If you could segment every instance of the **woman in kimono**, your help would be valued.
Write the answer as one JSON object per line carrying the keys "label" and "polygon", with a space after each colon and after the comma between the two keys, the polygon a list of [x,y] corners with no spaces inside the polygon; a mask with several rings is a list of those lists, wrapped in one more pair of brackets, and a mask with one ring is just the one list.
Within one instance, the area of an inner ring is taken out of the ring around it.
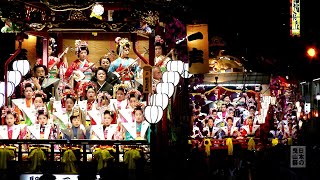
{"label": "woman in kimono", "polygon": [[107,80],[107,71],[101,67],[98,67],[98,68],[93,79],[93,80],[97,85],[97,92],[108,92],[109,94],[113,94],[113,85],[109,84],[106,80]]}
{"label": "woman in kimono", "polygon": [[21,124],[16,125],[16,119],[17,119],[15,110],[14,109],[14,108],[7,107],[3,107],[2,112],[2,118],[6,119],[5,120],[5,125],[0,126],[0,139],[24,139],[26,134],[26,126]]}
{"label": "woman in kimono", "polygon": [[[171,60],[168,56],[164,55],[165,47],[165,43],[163,39],[162,39],[160,35],[156,35],[158,36],[155,36],[155,66],[160,67],[161,71],[164,72],[166,71],[166,65],[169,60]],[[171,50],[170,54],[172,52]]]}

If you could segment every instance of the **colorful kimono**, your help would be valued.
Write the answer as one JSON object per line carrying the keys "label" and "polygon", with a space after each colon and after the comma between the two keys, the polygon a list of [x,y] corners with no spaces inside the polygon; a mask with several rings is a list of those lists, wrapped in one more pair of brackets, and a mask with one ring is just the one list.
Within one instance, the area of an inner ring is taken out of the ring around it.
{"label": "colorful kimono", "polygon": [[0,126],[0,139],[24,139],[25,137],[26,131],[25,133],[26,127],[27,126],[20,124],[18,125],[14,125],[10,127],[8,125],[4,125]]}
{"label": "colorful kimono", "polygon": [[125,140],[146,140],[150,141],[150,124],[146,121],[144,121],[140,123],[135,122],[133,123],[122,123],[123,126],[126,130],[125,136]]}
{"label": "colorful kimono", "polygon": [[243,137],[250,136],[258,136],[257,133],[259,131],[257,131],[260,126],[261,125],[250,125],[252,126],[248,125],[244,125],[243,127],[242,125],[242,135]]}
{"label": "colorful kimono", "polygon": [[51,125],[49,125],[33,124],[35,125],[27,126],[28,132],[30,135],[30,139],[54,139],[53,133],[53,129]]}
{"label": "colorful kimono", "polygon": [[231,136],[237,136],[236,130],[237,132],[238,128],[234,126],[228,126],[229,125],[220,128],[223,130],[224,134],[224,136],[230,137]]}
{"label": "colorful kimono", "polygon": [[24,98],[21,98],[17,99],[12,99],[12,103],[21,111],[23,115],[23,119],[25,120],[25,124],[29,125],[34,124],[35,124],[36,120],[37,120],[35,107],[34,106],[32,102],[32,99],[28,100],[27,100]]}
{"label": "colorful kimono", "polygon": [[116,136],[114,135],[117,133],[117,129],[118,125],[116,124],[112,124],[106,127],[105,127],[102,125],[93,125],[91,128],[91,139],[102,140],[114,140]]}
{"label": "colorful kimono", "polygon": [[[161,56],[155,57],[155,64],[159,66],[162,72],[165,72],[166,71],[166,67],[167,63],[170,59],[169,57],[165,57],[164,55],[159,55]],[[159,63],[161,64],[158,64],[160,60],[161,61],[163,61]]]}
{"label": "colorful kimono", "polygon": [[216,133],[221,129],[218,127],[209,127],[208,125],[204,127],[202,131],[203,131],[202,134],[204,134],[204,132],[208,132],[207,133],[206,137],[211,138],[215,138],[216,137]]}
{"label": "colorful kimono", "polygon": [[[85,60],[82,62],[78,59],[73,62],[71,64],[68,68],[65,74],[66,77],[70,77],[71,76],[73,72],[78,70],[82,71],[88,68],[89,68],[89,62],[86,60]],[[88,70],[86,71],[90,71],[92,70]]]}

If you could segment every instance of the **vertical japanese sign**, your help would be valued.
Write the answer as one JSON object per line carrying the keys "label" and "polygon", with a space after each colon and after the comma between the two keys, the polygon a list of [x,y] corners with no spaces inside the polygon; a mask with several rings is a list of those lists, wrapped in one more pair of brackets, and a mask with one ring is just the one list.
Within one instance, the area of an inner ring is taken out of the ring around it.
{"label": "vertical japanese sign", "polygon": [[152,91],[152,67],[148,65],[145,65],[143,68],[143,93],[151,93]]}
{"label": "vertical japanese sign", "polygon": [[306,166],[306,146],[291,146],[290,161],[290,167],[293,168],[305,168]]}
{"label": "vertical japanese sign", "polygon": [[290,12],[291,18],[290,24],[291,26],[290,32],[291,36],[300,36],[300,32],[301,28],[300,23],[300,0],[290,0],[291,2]]}
{"label": "vertical japanese sign", "polygon": [[187,36],[189,36],[195,33],[200,32],[203,34],[203,38],[194,40],[187,41],[188,52],[189,66],[189,72],[193,74],[201,74],[208,73],[209,71],[209,51],[208,30],[208,25],[206,24],[198,24],[196,25],[187,25]]}

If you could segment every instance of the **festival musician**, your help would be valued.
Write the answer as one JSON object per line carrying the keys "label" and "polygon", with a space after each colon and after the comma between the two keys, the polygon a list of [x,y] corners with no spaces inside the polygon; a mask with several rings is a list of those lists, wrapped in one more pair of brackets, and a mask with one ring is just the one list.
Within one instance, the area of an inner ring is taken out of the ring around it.
{"label": "festival musician", "polygon": [[207,124],[205,126],[202,131],[203,131],[202,134],[203,135],[209,138],[216,138],[217,136],[217,132],[218,132],[220,128],[219,127],[215,127],[214,124],[216,117],[208,117]]}
{"label": "festival musician", "polygon": [[168,55],[164,55],[165,47],[165,43],[163,39],[162,39],[160,35],[156,35],[158,36],[155,36],[155,66],[161,67],[160,68],[162,72],[165,72],[166,70],[166,65],[169,60],[171,60],[171,58],[167,56],[170,55],[173,51],[173,50],[168,53]]}
{"label": "festival musician", "polygon": [[[48,65],[49,77],[52,78],[57,78],[59,72],[59,76],[62,75],[64,75],[66,70],[68,67],[67,57],[64,55],[68,52],[69,48],[69,47],[66,48],[63,53],[59,54],[57,58],[55,55],[57,45],[55,40],[54,38],[50,38],[49,42],[48,51],[48,56],[49,54],[48,61]],[[65,77],[60,77],[60,79],[63,79]],[[60,71],[62,72],[64,73],[60,73]]]}
{"label": "festival musician", "polygon": [[130,43],[128,39],[126,38],[117,37],[115,40],[117,44],[117,52],[119,55],[119,57],[111,63],[109,68],[109,72],[115,72],[119,75],[117,76],[120,77],[123,84],[127,84],[129,87],[133,87],[132,82],[133,78],[138,76],[139,73],[141,69],[140,68],[136,60],[132,58],[129,57],[130,47]]}
{"label": "festival musician", "polygon": [[79,82],[82,81],[90,81],[92,76],[92,74],[94,67],[94,63],[89,62],[88,57],[87,57],[89,54],[88,43],[84,41],[79,40],[75,40],[75,52],[78,57],[78,59],[77,59],[71,63],[71,64],[68,68],[65,74],[65,77],[69,77],[71,82],[69,83],[74,83],[74,79],[77,83],[73,86],[76,92],[78,91],[76,91],[79,86]]}
{"label": "festival musician", "polygon": [[259,135],[259,131],[256,131],[259,129],[260,125],[256,125],[254,124],[254,120],[252,116],[249,116],[247,119],[247,125],[243,125],[241,128],[242,134],[241,132],[243,138],[244,137],[258,137]]}
{"label": "festival musician", "polygon": [[[224,137],[237,137],[239,136],[239,132],[237,127],[234,125],[238,122],[234,122],[234,118],[232,117],[227,117],[226,119],[227,125],[220,128],[222,129],[224,133]],[[240,119],[235,119],[235,121],[237,121]]]}

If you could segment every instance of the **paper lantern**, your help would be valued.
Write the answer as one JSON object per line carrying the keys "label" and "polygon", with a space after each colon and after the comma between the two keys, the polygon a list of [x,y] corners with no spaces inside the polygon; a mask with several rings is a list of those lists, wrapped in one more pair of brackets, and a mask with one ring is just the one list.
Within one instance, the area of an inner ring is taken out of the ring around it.
{"label": "paper lantern", "polygon": [[158,83],[156,87],[156,92],[160,94],[167,94],[169,98],[171,98],[174,92],[174,88],[175,88],[173,83]]}
{"label": "paper lantern", "polygon": [[28,60],[17,60],[13,62],[13,70],[16,70],[21,72],[22,76],[24,76],[28,73],[30,69],[30,65]]}
{"label": "paper lantern", "polygon": [[153,94],[150,98],[149,105],[158,106],[162,107],[163,110],[167,108],[169,102],[169,98],[167,94],[163,94],[164,93],[160,94]]}
{"label": "paper lantern", "polygon": [[14,70],[16,71],[8,71],[7,73],[8,81],[14,82],[13,83],[16,88],[17,87],[21,81],[22,77],[22,75],[20,71],[18,71]]}
{"label": "paper lantern", "polygon": [[177,71],[180,75],[184,70],[184,63],[180,60],[171,60],[169,61],[168,61],[166,65],[167,71]]}
{"label": "paper lantern", "polygon": [[189,71],[189,63],[184,63],[183,68],[184,69],[182,73],[181,74],[180,73],[181,77],[186,78],[190,78],[193,74],[192,75]]}
{"label": "paper lantern", "polygon": [[0,93],[0,109],[5,103],[5,101],[4,94]]}
{"label": "paper lantern", "polygon": [[164,72],[162,78],[163,82],[172,83],[175,85],[173,86],[177,86],[178,82],[179,84],[180,78],[180,74],[178,72],[174,71],[166,71],[168,72]]}
{"label": "paper lantern", "polygon": [[161,120],[163,115],[163,111],[162,107],[158,106],[146,106],[144,109],[144,116],[147,121],[151,124],[155,124],[159,122]]}
{"label": "paper lantern", "polygon": [[7,97],[10,97],[13,93],[15,89],[15,87],[14,82],[13,84],[10,80],[9,82],[8,80],[7,87],[5,87],[5,82],[0,82],[0,93],[5,94],[5,89],[7,89]]}

